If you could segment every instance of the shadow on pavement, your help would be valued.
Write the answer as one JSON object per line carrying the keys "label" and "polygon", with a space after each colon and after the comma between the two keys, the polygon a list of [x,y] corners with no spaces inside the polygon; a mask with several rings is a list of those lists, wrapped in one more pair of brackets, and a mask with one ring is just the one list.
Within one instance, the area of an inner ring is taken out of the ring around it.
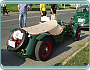
{"label": "shadow on pavement", "polygon": [[11,16],[9,15],[2,15],[5,16]]}
{"label": "shadow on pavement", "polygon": [[[64,39],[66,40],[61,43],[57,45],[53,48],[53,51],[50,59],[49,60],[61,54],[66,51],[70,50],[72,47],[67,46],[75,42],[73,38],[71,37],[66,38],[68,39]],[[89,36],[90,35],[88,35],[84,33],[81,34],[84,35],[80,37],[79,41]]]}
{"label": "shadow on pavement", "polygon": [[81,30],[85,31],[89,31],[89,28],[82,28]]}
{"label": "shadow on pavement", "polygon": [[79,40],[81,40],[87,37],[88,36],[90,35],[83,35],[85,36],[81,36]]}
{"label": "shadow on pavement", "polygon": [[56,45],[53,49],[53,51],[50,59],[51,59],[61,54],[66,51],[70,50],[72,47],[67,46],[74,42],[73,38],[71,37],[69,37],[66,39],[61,43]]}
{"label": "shadow on pavement", "polygon": [[[63,42],[56,44],[57,45],[53,47],[52,55],[51,56],[49,60],[65,52],[66,51],[70,50],[72,47],[67,46],[75,42],[73,38],[71,37],[67,37]],[[80,37],[80,41],[81,40],[87,37],[88,36],[90,35],[85,35],[85,33],[81,33],[81,35],[84,35]],[[30,59],[37,61],[39,60],[36,60],[35,56],[32,56]],[[48,60],[47,59],[47,61],[48,61]]]}
{"label": "shadow on pavement", "polygon": [[1,49],[1,64],[4,66],[18,66],[24,63],[25,62],[25,58],[23,58],[10,52],[6,50]]}

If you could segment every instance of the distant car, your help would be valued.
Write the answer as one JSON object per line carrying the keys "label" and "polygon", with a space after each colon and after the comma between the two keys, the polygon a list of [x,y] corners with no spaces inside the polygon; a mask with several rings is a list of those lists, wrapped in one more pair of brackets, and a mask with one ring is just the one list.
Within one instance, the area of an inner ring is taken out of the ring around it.
{"label": "distant car", "polygon": [[88,5],[84,5],[84,6],[79,7],[77,11],[76,10],[76,14],[72,17],[71,18],[70,22],[72,23],[70,24],[79,24],[80,28],[89,28],[89,9]]}

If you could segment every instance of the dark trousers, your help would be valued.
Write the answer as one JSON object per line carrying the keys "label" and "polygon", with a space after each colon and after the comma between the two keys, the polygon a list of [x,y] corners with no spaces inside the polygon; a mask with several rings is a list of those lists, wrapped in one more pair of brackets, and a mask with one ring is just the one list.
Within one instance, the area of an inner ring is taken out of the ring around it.
{"label": "dark trousers", "polygon": [[6,11],[7,15],[8,13],[6,9],[6,7],[3,7],[3,15],[4,15]]}
{"label": "dark trousers", "polygon": [[41,17],[46,16],[46,11],[42,11],[43,15],[40,16],[43,16]]}

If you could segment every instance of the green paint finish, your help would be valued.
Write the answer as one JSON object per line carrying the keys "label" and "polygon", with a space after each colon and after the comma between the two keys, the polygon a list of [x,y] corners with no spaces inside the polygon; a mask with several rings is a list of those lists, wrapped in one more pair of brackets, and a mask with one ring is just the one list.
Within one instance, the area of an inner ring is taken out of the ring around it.
{"label": "green paint finish", "polygon": [[67,30],[68,29],[64,29],[62,33],[58,35],[54,36],[53,36],[56,42],[63,42],[68,35],[69,34]]}
{"label": "green paint finish", "polygon": [[37,43],[37,41],[43,38],[48,35],[50,34],[44,34],[40,35],[32,35],[31,34],[32,38],[29,38],[29,42],[27,46],[24,50],[26,50],[26,53],[21,54],[25,56],[25,55],[29,56],[27,55],[32,55],[34,52],[35,47]]}
{"label": "green paint finish", "polygon": [[19,28],[16,28],[11,30],[8,32],[13,32],[17,30]]}
{"label": "green paint finish", "polygon": [[79,26],[79,24],[77,24],[73,27],[72,32],[72,37],[76,37],[76,33],[77,29]]}
{"label": "green paint finish", "polygon": [[26,53],[24,54],[21,55],[32,55],[34,51],[34,49],[37,43],[36,37],[38,36],[36,35],[32,35],[31,34],[32,38],[29,38],[29,42],[26,48],[25,47]]}
{"label": "green paint finish", "polygon": [[61,25],[61,21],[60,19],[56,22]]}
{"label": "green paint finish", "polygon": [[55,42],[62,42],[64,39],[64,33],[61,34],[56,36],[53,36],[55,40]]}
{"label": "green paint finish", "polygon": [[46,33],[44,34],[42,34],[36,37],[38,38],[35,39],[40,40],[46,36],[50,35]]}
{"label": "green paint finish", "polygon": [[74,25],[75,23],[79,23],[81,28],[89,28],[89,9],[88,5],[84,5],[84,6],[79,7],[77,11],[76,10],[76,14],[72,17],[74,17],[74,20],[70,20],[70,23]]}
{"label": "green paint finish", "polygon": [[80,8],[86,7],[90,7],[87,5],[83,5],[85,6],[81,6]]}
{"label": "green paint finish", "polygon": [[76,18],[75,16],[76,21],[74,22],[78,23],[78,20],[79,18],[83,19],[81,18],[86,19],[82,21],[84,22],[79,22],[80,24],[84,24],[82,23],[87,24],[89,21],[89,14],[87,13],[77,13]]}
{"label": "green paint finish", "polygon": [[30,56],[22,55],[20,51],[19,53],[9,50],[9,49],[7,50],[15,54],[24,58],[30,58]]}

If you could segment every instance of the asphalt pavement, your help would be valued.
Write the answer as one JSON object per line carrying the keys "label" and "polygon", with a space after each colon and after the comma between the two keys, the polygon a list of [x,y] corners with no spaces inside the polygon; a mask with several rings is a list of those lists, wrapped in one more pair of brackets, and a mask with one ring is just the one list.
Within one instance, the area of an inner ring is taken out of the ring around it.
{"label": "asphalt pavement", "polygon": [[[45,61],[46,62],[36,60],[34,57],[28,58],[23,58],[12,53],[6,50],[7,47],[6,46],[7,41],[9,37],[12,34],[8,31],[12,30],[10,29],[19,28],[19,12],[13,12],[9,13],[7,16],[7,14],[3,15],[5,16],[1,15],[1,61],[2,65],[7,66],[52,66],[59,62],[60,61],[62,61],[66,59],[70,55],[77,49],[79,48],[78,45],[78,44],[82,44],[89,40],[89,31],[87,30],[82,30],[81,32],[81,36],[79,41],[74,41],[72,37],[68,37],[66,40],[59,44],[54,47],[54,50],[49,60]],[[38,11],[29,11],[27,15],[27,27],[30,26],[32,26],[38,24],[40,21],[40,12]],[[70,22],[70,18],[74,15],[76,10],[58,10],[56,15],[57,19],[56,17],[57,20],[61,19],[63,21],[68,23]],[[48,11],[47,14],[48,17],[50,17],[50,11]]]}

